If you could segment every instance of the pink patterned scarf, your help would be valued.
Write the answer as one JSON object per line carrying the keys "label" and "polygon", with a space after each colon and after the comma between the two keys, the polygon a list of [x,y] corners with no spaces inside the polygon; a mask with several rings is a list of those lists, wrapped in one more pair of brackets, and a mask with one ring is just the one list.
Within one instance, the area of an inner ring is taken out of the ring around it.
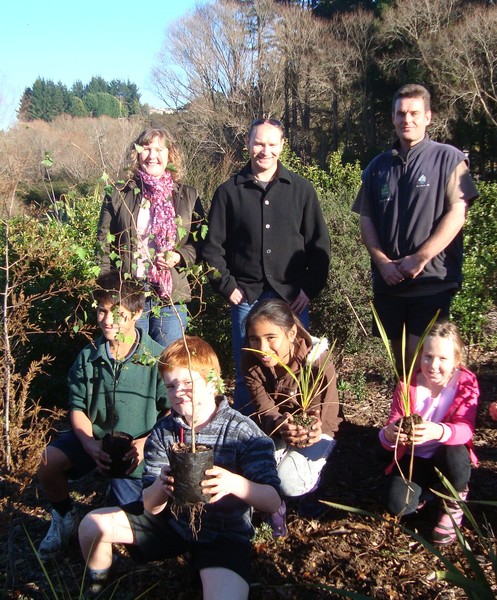
{"label": "pink patterned scarf", "polygon": [[[154,253],[158,254],[173,250],[175,246],[177,233],[176,216],[172,195],[174,184],[170,172],[166,171],[160,178],[153,177],[139,169],[137,173],[143,183],[143,196],[150,201],[150,232],[153,236],[148,245],[156,248]],[[158,286],[160,298],[170,297],[172,290],[172,281],[170,269],[158,269],[154,260],[148,269],[148,278],[150,282]]]}

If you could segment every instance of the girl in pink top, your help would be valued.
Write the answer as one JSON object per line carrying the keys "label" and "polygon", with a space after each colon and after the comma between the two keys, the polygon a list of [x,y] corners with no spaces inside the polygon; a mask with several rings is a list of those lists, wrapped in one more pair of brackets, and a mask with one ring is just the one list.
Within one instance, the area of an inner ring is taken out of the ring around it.
{"label": "girl in pink top", "polygon": [[[424,503],[424,498],[440,481],[434,469],[439,469],[457,491],[462,501],[466,500],[472,464],[478,464],[473,450],[472,439],[474,433],[479,390],[475,375],[463,366],[463,345],[457,327],[452,323],[444,321],[435,324],[424,341],[421,356],[421,368],[413,377],[410,388],[411,414],[418,413],[423,419],[422,423],[415,425],[411,438],[399,427],[398,420],[404,415],[399,387],[395,392],[387,425],[379,432],[380,441],[384,448],[393,452],[397,444],[396,460],[387,470],[392,476],[388,500],[388,509],[395,515],[402,516],[416,512]],[[463,513],[458,503],[445,501],[439,520],[433,532],[433,541],[438,544],[448,544],[456,539],[454,522],[459,526],[462,521]],[[412,451],[414,455],[412,475],[408,481]]]}

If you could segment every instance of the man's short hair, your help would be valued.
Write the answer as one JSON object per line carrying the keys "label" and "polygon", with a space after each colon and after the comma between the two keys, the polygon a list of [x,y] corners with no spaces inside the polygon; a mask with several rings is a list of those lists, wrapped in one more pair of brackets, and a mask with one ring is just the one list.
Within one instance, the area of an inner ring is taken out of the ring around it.
{"label": "man's short hair", "polygon": [[215,352],[208,342],[197,336],[185,336],[185,341],[181,338],[173,342],[165,348],[160,357],[159,362],[159,372],[162,374],[170,371],[177,367],[190,369],[199,373],[207,383],[211,377],[218,378],[221,374],[221,370],[219,361]]}
{"label": "man's short hair", "polygon": [[122,275],[116,271],[111,271],[98,277],[96,281],[96,287],[93,292],[93,297],[96,302],[114,305],[122,305],[133,314],[136,313],[144,308],[145,300],[143,285],[133,279],[123,279]]}
{"label": "man's short hair", "polygon": [[395,94],[392,101],[392,113],[395,114],[397,100],[401,98],[420,98],[424,101],[425,111],[431,111],[431,97],[430,93],[427,88],[422,85],[418,84],[407,84],[399,88]]}
{"label": "man's short hair", "polygon": [[281,121],[277,119],[273,118],[269,118],[263,117],[264,118],[259,118],[253,121],[250,126],[247,133],[247,140],[250,141],[253,132],[255,128],[261,125],[268,124],[273,126],[280,130],[282,139],[284,136],[284,127]]}

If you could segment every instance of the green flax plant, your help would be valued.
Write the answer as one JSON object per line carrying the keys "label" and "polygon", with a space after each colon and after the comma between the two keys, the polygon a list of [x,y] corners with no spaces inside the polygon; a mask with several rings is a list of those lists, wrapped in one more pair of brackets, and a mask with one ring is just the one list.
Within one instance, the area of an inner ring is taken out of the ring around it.
{"label": "green flax plant", "polygon": [[371,304],[373,315],[382,341],[385,347],[389,361],[393,370],[395,380],[399,388],[403,410],[406,417],[411,417],[410,385],[416,364],[417,358],[421,350],[426,337],[436,321],[440,312],[438,311],[429,323],[419,340],[412,358],[410,364],[407,364],[407,339],[405,323],[403,327],[401,343],[402,365],[402,372],[400,373],[393,354],[389,340],[384,327],[376,310],[373,304]]}
{"label": "green flax plant", "polygon": [[373,315],[381,338],[387,352],[388,358],[393,370],[395,379],[400,396],[404,416],[399,421],[399,432],[396,438],[394,448],[394,461],[404,481],[409,482],[412,478],[414,463],[414,444],[412,444],[408,473],[404,474],[400,466],[398,458],[399,442],[400,444],[399,436],[401,431],[411,436],[416,423],[420,423],[422,419],[419,415],[411,414],[411,400],[410,391],[411,383],[418,357],[422,349],[423,344],[429,332],[438,318],[439,312],[438,310],[420,337],[410,364],[407,364],[407,337],[405,323],[403,327],[401,343],[402,373],[400,373],[385,329],[373,304],[371,304]]}
{"label": "green flax plant", "polygon": [[[335,345],[334,343],[329,347],[326,338],[321,338],[316,347],[312,349],[300,367],[297,374],[289,366],[273,353],[252,348],[243,348],[245,350],[274,359],[281,368],[289,375],[296,385],[296,393],[293,395],[288,395],[283,398],[279,404],[282,404],[291,399],[295,405],[295,409],[291,416],[296,423],[306,427],[310,427],[314,421],[312,417],[309,413],[312,409],[312,404],[314,400],[319,394],[323,393],[332,382],[332,380],[325,381],[325,376],[326,368],[332,357]],[[314,362],[317,357],[317,350],[321,348],[326,349],[326,354],[319,367],[316,373],[314,367]]]}
{"label": "green flax plant", "polygon": [[[429,581],[443,581],[464,591],[468,600],[495,600],[495,591],[497,584],[497,548],[495,535],[490,524],[485,519],[485,526],[481,527],[469,507],[467,502],[462,500],[450,482],[438,471],[436,472],[447,491],[446,495],[433,489],[433,492],[444,501],[457,502],[463,511],[468,522],[476,535],[479,546],[478,552],[472,549],[468,540],[463,534],[459,526],[453,521],[459,547],[462,553],[463,561],[458,558],[452,560],[443,553],[439,549],[416,532],[411,530],[395,520],[374,514],[364,510],[327,501],[321,501],[326,505],[361,516],[368,517],[392,527],[397,527],[419,543],[443,565],[443,569],[435,569],[429,576]],[[471,501],[475,504],[497,507],[497,501]],[[488,575],[482,567],[483,562],[489,565]]]}
{"label": "green flax plant", "polygon": [[[464,590],[470,600],[489,600],[495,597],[495,585],[497,581],[497,547],[495,534],[490,523],[485,518],[485,526],[481,527],[465,501],[461,500],[460,496],[445,476],[437,469],[437,474],[446,490],[447,494],[432,490],[443,502],[457,502],[475,533],[483,553],[484,561],[480,552],[476,554],[465,537],[450,513],[448,513],[453,523],[458,542],[466,562],[466,567],[459,567],[452,564],[444,570],[437,571],[433,574],[437,579],[446,581]],[[482,562],[488,563],[492,571],[494,582],[492,588],[492,583],[481,566]],[[497,507],[497,501],[472,501],[473,504],[477,504]]]}

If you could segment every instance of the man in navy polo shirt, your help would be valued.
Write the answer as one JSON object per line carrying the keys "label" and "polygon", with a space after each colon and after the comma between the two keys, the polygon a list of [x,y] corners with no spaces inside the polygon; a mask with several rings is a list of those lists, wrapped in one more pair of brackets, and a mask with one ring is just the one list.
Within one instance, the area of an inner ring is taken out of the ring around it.
{"label": "man in navy polo shirt", "polygon": [[453,295],[460,288],[462,280],[462,228],[465,221],[467,206],[478,194],[468,168],[468,160],[462,152],[450,145],[437,143],[429,139],[426,130],[432,119],[429,91],[424,87],[416,84],[406,84],[394,94],[392,106],[392,119],[398,139],[392,148],[377,156],[363,172],[362,185],[353,207],[360,215],[361,237],[371,257],[374,299],[374,305],[390,340],[397,364],[401,366],[401,345],[403,326],[407,328],[409,365],[414,355],[417,344],[427,325],[439,309],[441,317],[448,316]]}

